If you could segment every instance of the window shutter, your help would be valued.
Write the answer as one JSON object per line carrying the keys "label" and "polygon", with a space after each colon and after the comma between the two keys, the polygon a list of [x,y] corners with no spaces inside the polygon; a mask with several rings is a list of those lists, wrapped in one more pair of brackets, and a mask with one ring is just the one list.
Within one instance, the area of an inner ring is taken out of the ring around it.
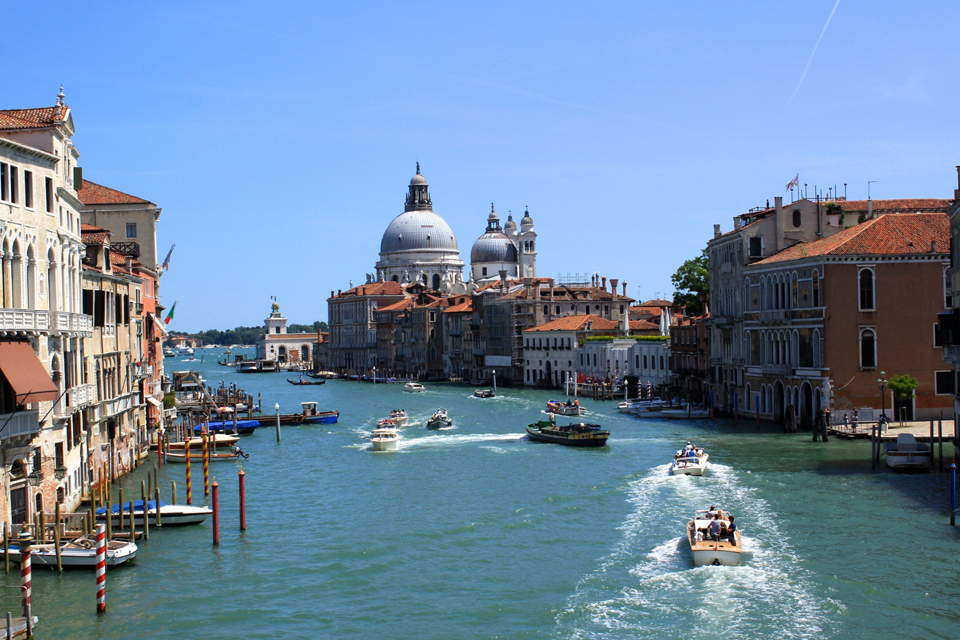
{"label": "window shutter", "polygon": [[79,192],[82,188],[83,178],[82,167],[74,167],[73,171],[74,177],[73,175],[74,189]]}

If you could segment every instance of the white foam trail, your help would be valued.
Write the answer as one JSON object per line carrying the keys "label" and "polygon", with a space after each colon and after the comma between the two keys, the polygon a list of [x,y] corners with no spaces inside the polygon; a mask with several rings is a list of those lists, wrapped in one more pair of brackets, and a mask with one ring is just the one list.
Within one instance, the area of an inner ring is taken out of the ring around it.
{"label": "white foam trail", "polygon": [[[713,463],[702,477],[669,476],[669,465],[662,465],[626,485],[627,500],[632,510],[620,526],[621,538],[593,572],[582,577],[563,612],[557,616],[558,635],[573,638],[655,638],[683,636],[692,638],[745,637],[809,638],[831,635],[827,616],[813,594],[814,590],[787,537],[778,529],[777,518],[765,500],[756,495],[757,489],[741,485],[737,473],[727,466]],[[744,564],[738,567],[693,567],[688,544],[682,533],[694,509],[707,507],[714,504],[732,513],[749,535],[744,535]],[[677,503],[687,512],[677,512]],[[665,533],[658,543],[654,539]]]}

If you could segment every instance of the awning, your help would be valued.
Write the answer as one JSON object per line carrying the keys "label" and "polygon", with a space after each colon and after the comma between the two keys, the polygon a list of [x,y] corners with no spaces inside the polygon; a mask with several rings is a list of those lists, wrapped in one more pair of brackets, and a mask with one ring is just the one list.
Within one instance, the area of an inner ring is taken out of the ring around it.
{"label": "awning", "polygon": [[155,315],[151,313],[151,317],[159,333],[163,336],[167,336],[167,331],[163,322]]}
{"label": "awning", "polygon": [[162,402],[152,396],[148,395],[145,398],[147,402],[151,404],[157,408],[157,409],[162,410],[163,406]]}
{"label": "awning", "polygon": [[29,343],[21,341],[8,341],[0,340],[0,370],[16,394],[16,403],[21,404],[33,403],[46,400],[53,401],[57,400],[60,393]]}

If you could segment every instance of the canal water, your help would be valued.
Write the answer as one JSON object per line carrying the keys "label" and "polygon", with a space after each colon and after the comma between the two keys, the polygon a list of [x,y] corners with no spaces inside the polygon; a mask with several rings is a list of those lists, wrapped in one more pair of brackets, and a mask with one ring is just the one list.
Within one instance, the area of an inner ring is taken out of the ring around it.
{"label": "canal water", "polygon": [[[333,380],[320,387],[295,387],[285,382],[295,374],[242,375],[215,364],[216,351],[206,350],[203,362],[167,362],[167,370],[198,369],[211,385],[222,379],[262,395],[264,405],[293,413],[305,399],[342,413],[337,425],[283,427],[280,445],[271,426],[244,440],[249,530],[239,532],[236,462],[215,463],[212,470],[221,488],[221,545],[211,546],[211,524],[151,531],[150,542],[142,541],[136,566],[108,571],[106,616],[96,616],[94,573],[34,570],[33,591],[39,638],[573,638],[954,638],[959,620],[958,532],[948,526],[948,474],[904,475],[870,471],[868,442],[811,443],[809,434],[785,434],[749,423],[645,420],[617,413],[616,403],[584,401],[590,418],[612,431],[607,448],[584,450],[531,442],[522,434],[556,392],[503,389],[495,399],[473,399],[471,387],[430,383],[425,394],[404,393],[402,387]],[[737,515],[746,551],[742,567],[694,567],[683,533],[692,511],[714,504]],[[373,453],[367,439],[374,422],[400,406],[411,414],[397,453]],[[711,469],[701,478],[669,476],[668,461],[690,439],[711,453]],[[166,500],[173,480],[183,501],[184,466],[168,463],[159,473]],[[455,427],[437,432],[422,427],[437,407],[447,407]],[[123,481],[124,488],[138,488],[147,466]]]}

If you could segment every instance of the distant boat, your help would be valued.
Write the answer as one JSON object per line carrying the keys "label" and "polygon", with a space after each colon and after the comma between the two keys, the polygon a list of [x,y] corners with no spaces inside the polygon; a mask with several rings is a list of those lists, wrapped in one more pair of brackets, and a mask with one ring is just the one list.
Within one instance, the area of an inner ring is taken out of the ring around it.
{"label": "distant boat", "polygon": [[586,410],[580,406],[578,401],[568,404],[557,402],[552,400],[547,402],[547,411],[550,413],[566,416],[577,416],[585,414]]}
{"label": "distant boat", "polygon": [[490,389],[478,389],[474,391],[474,396],[480,398],[491,398],[495,397],[495,393]]}
{"label": "distant boat", "polygon": [[[240,455],[235,451],[214,453],[208,450],[208,457],[210,461],[226,461],[239,459]],[[165,455],[165,459],[169,462],[186,463],[186,454],[170,452]],[[191,463],[203,463],[203,458],[202,451],[196,451],[191,447],[190,454]]]}
{"label": "distant boat", "polygon": [[338,410],[323,411],[323,412],[317,410],[317,402],[301,402],[302,410],[302,423],[307,424],[332,424],[337,423],[340,414]]}
{"label": "distant boat", "polygon": [[390,415],[390,419],[395,420],[398,426],[402,427],[406,425],[408,421],[408,415],[406,411],[402,409],[392,410]]}
{"label": "distant boat", "polygon": [[[397,449],[400,436],[396,428],[392,426],[386,426],[382,427],[378,426],[378,428],[374,429],[371,435],[371,441],[375,451],[393,451]],[[380,421],[384,423],[389,421]]]}
{"label": "distant boat", "polygon": [[427,420],[427,428],[430,429],[441,429],[440,428],[452,426],[452,421],[445,411],[435,413]]}
{"label": "distant boat", "polygon": [[536,423],[531,424],[526,427],[527,433],[531,440],[580,447],[603,447],[611,433],[607,430],[602,430],[599,424],[580,424],[558,425],[552,420],[541,420]]}
{"label": "distant boat", "polygon": [[689,406],[685,409],[673,409],[663,410],[658,413],[659,417],[670,419],[706,419],[710,417],[709,410],[703,409],[693,409]]}
{"label": "distant boat", "polygon": [[[221,421],[212,421],[203,425],[195,425],[193,428],[194,434],[201,434],[205,426],[209,433],[233,433],[234,429],[234,424],[232,420]],[[261,424],[259,420],[237,420],[236,429],[238,435],[251,435]],[[194,447],[191,443],[191,451]]]}
{"label": "distant boat", "polygon": [[320,380],[310,381],[299,379],[300,380],[287,379],[287,382],[293,385],[301,386],[314,385],[321,385],[325,384],[326,380]]}
{"label": "distant boat", "polygon": [[695,448],[691,457],[689,449],[678,450],[671,465],[671,473],[675,475],[689,475],[700,476],[707,469],[709,456],[702,448]]}
{"label": "distant boat", "polygon": [[404,386],[404,391],[409,392],[424,392],[426,389],[422,384],[414,382],[407,382]]}

